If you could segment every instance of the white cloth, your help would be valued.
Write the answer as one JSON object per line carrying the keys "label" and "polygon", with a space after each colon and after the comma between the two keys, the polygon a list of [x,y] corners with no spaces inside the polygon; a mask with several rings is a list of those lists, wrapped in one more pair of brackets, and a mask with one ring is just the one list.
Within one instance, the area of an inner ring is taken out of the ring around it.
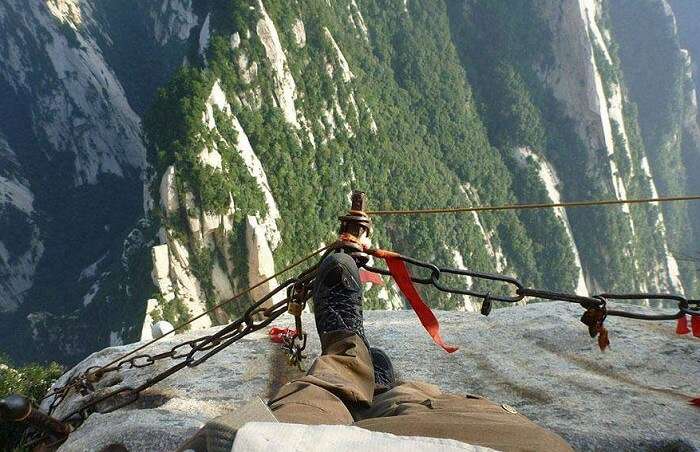
{"label": "white cloth", "polygon": [[366,451],[401,452],[493,452],[495,450],[486,447],[470,445],[456,440],[436,438],[399,436],[387,433],[375,432],[353,426],[331,425],[311,425],[259,422],[249,422],[238,430],[231,452],[261,452],[265,451],[294,452],[312,451],[317,452],[355,452]]}

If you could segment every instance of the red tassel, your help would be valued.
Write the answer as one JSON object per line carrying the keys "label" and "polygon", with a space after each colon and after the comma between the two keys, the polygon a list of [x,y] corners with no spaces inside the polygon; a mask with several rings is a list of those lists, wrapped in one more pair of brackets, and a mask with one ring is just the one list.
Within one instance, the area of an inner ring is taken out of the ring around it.
{"label": "red tassel", "polygon": [[700,396],[699,398],[692,399],[689,403],[698,407],[700,407]]}
{"label": "red tassel", "polygon": [[395,281],[403,294],[408,300],[415,313],[426,330],[433,339],[435,343],[449,353],[456,352],[458,348],[446,344],[440,334],[440,328],[438,320],[430,309],[422,299],[416,290],[413,284],[408,270],[404,262],[396,256],[387,256],[385,258],[388,267]]}
{"label": "red tassel", "polygon": [[691,318],[691,323],[692,333],[694,337],[700,337],[700,316],[696,315],[692,315]]}
{"label": "red tassel", "polygon": [[384,259],[393,278],[403,295],[409,302],[414,311],[417,315],[421,323],[437,345],[441,347],[449,353],[456,352],[458,348],[446,344],[441,336],[439,323],[434,314],[422,299],[414,286],[408,269],[405,264],[400,258],[399,254],[392,251],[382,250],[371,250],[367,249],[366,251],[373,256]]}
{"label": "red tassel", "polygon": [[687,318],[684,314],[683,316],[677,319],[677,323],[676,334],[680,335],[684,335],[690,332],[690,330],[688,326]]}

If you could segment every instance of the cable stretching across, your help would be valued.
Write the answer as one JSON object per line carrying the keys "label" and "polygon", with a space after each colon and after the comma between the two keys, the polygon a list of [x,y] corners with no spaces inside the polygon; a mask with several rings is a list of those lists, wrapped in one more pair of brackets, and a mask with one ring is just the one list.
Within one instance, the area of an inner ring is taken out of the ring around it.
{"label": "cable stretching across", "polygon": [[685,196],[660,197],[652,198],[626,199],[579,201],[552,203],[518,204],[495,206],[484,206],[453,208],[420,209],[410,210],[387,210],[365,211],[366,214],[372,216],[387,216],[408,215],[474,212],[515,210],[540,209],[563,207],[583,207],[622,204],[640,204],[658,202],[664,202],[685,201],[700,200],[700,195],[689,195]]}

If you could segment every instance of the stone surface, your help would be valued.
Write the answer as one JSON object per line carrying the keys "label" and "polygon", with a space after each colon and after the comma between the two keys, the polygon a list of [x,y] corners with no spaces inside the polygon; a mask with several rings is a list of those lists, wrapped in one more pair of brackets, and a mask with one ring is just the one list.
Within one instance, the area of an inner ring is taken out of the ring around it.
{"label": "stone surface", "polygon": [[212,268],[212,284],[215,292],[219,300],[225,300],[233,298],[235,294],[228,276],[225,271],[218,262],[215,262]]}
{"label": "stone surface", "polygon": [[158,300],[152,298],[146,301],[146,312],[141,332],[140,339],[142,341],[148,341],[153,339],[153,331],[152,333],[153,321],[152,313],[158,306]]}
{"label": "stone surface", "polygon": [[222,169],[222,157],[218,150],[214,149],[209,150],[205,146],[199,155],[200,162],[204,165],[209,166],[214,169],[221,171]]}
{"label": "stone surface", "polygon": [[[265,236],[265,227],[259,223],[257,218],[253,216],[248,216],[246,223],[246,243],[248,250],[248,281],[251,286],[255,285],[270,277],[275,274],[274,257]],[[250,291],[250,295],[253,300],[259,300],[278,286],[277,282],[274,278]],[[284,292],[279,292],[265,305],[270,306],[274,303],[284,298]]]}
{"label": "stone surface", "polygon": [[169,274],[169,262],[168,249],[167,245],[156,245],[151,250],[153,266],[152,275],[155,280],[166,278],[168,278]]}
{"label": "stone surface", "polygon": [[[565,437],[578,450],[700,450],[700,434],[691,424],[700,412],[687,401],[698,394],[697,377],[700,373],[700,340],[689,336],[676,336],[673,322],[647,322],[616,318],[607,319],[611,348],[602,353],[579,320],[582,310],[580,306],[561,302],[536,304],[496,310],[488,317],[462,312],[437,312],[446,341],[461,348],[450,356],[433,344],[411,311],[372,311],[366,313],[366,329],[370,343],[384,349],[392,357],[399,379],[431,381],[451,393],[475,393],[515,407],[519,412]],[[286,365],[286,358],[279,346],[271,343],[263,330],[240,340],[196,368],[182,370],[155,386],[137,403],[109,414],[93,414],[65,443],[61,451],[95,450],[111,442],[121,442],[133,451],[172,450],[210,418],[236,408],[254,396],[269,397],[278,386],[299,373]],[[98,391],[137,384],[172,364],[161,361],[149,368],[124,370],[118,375],[107,375],[97,385]],[[104,363],[137,346],[133,344],[96,352],[67,374]],[[206,334],[199,331],[166,338],[145,351],[162,352],[180,342]],[[311,314],[303,317],[310,334],[307,367],[320,352]],[[70,395],[55,414],[62,415],[77,407],[82,398]],[[291,326],[293,318],[285,316],[274,324]]]}
{"label": "stone surface", "polygon": [[[191,192],[178,193],[175,186],[176,169],[172,165],[166,171],[161,181],[161,203],[168,215],[181,214],[180,207],[185,207],[189,232],[186,237],[176,236],[175,231],[164,229],[159,235],[160,244],[152,249],[154,267],[153,280],[163,298],[169,302],[177,298],[194,317],[206,311],[207,302],[215,303],[233,297],[237,282],[232,276],[234,271],[230,234],[234,229],[233,216],[236,211],[234,197],[229,192],[229,210],[223,214],[205,211]],[[215,110],[223,111],[224,117],[237,132],[236,148],[249,172],[255,179],[265,198],[267,212],[256,222],[254,234],[247,234],[248,259],[252,281],[257,282],[274,273],[274,263],[271,251],[279,245],[281,238],[277,223],[280,215],[261,162],[255,154],[242,126],[232,114],[232,110],[218,79],[213,85],[202,113],[202,122],[211,130],[217,130]],[[205,287],[192,271],[192,258],[205,247],[215,252],[219,252],[225,257],[226,265],[214,264],[211,269],[211,279],[214,291],[209,294],[205,291]],[[200,163],[217,171],[222,170],[222,155],[215,146],[204,147],[198,155]],[[212,318],[205,316],[192,323],[193,330],[211,327]],[[261,297],[276,285],[274,280],[257,291]],[[209,295],[214,300],[206,300]]]}
{"label": "stone surface", "polygon": [[152,325],[151,328],[152,337],[157,338],[161,337],[169,333],[174,330],[173,325],[167,321],[161,320]]}
{"label": "stone surface", "polygon": [[162,177],[160,185],[160,193],[161,205],[167,215],[176,214],[179,208],[178,195],[175,185],[175,168],[171,164],[165,171]]}
{"label": "stone surface", "polygon": [[189,192],[185,192],[185,206],[187,213],[187,218],[190,231],[194,241],[197,244],[201,244],[203,239],[202,236],[202,227],[200,218],[198,214],[199,208],[197,204],[193,193]]}
{"label": "stone surface", "polygon": [[295,105],[295,101],[297,97],[296,88],[296,84],[287,65],[286,57],[279,38],[277,30],[273,22],[267,13],[261,0],[258,0],[258,8],[261,17],[258,22],[256,27],[256,31],[262,43],[273,70],[275,82],[275,88],[276,98],[287,122],[298,128],[297,114]]}
{"label": "stone surface", "polygon": [[292,31],[295,39],[295,43],[299,48],[303,48],[306,43],[306,36],[304,24],[302,20],[297,18],[294,23],[292,27]]}
{"label": "stone surface", "polygon": [[347,83],[355,76],[351,71],[347,61],[341,50],[330,32],[325,26],[323,29],[325,38],[328,40],[335,50],[336,52],[338,63],[340,65],[343,81]]}

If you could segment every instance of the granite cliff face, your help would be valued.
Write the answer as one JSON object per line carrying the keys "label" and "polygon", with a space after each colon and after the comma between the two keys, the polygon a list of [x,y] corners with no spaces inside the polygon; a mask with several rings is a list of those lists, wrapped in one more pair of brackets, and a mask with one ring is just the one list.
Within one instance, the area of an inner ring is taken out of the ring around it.
{"label": "granite cliff face", "polygon": [[[140,118],[155,90],[182,61],[187,38],[195,18],[177,2],[143,3],[132,9],[115,8],[111,2],[56,0],[44,2],[4,2],[0,9],[3,33],[0,68],[2,159],[0,163],[2,203],[0,303],[2,330],[14,332],[2,336],[2,351],[14,355],[18,345],[28,343],[35,350],[17,358],[72,358],[86,353],[86,337],[94,344],[119,343],[134,325],[143,301],[123,302],[133,289],[143,290],[136,274],[125,277],[123,271],[145,241],[136,222],[144,215],[143,199],[145,171],[148,166]],[[117,316],[108,316],[104,306],[109,304]],[[86,320],[100,318],[99,326]],[[111,285],[110,295],[103,289]]]}
{"label": "granite cliff face", "polygon": [[[270,275],[293,260],[331,240],[352,189],[366,190],[374,207],[411,208],[670,195],[700,191],[690,174],[700,166],[695,35],[689,18],[698,12],[679,1],[586,0],[502,2],[357,1],[139,1],[127,9],[107,0],[47,0],[25,5],[12,0],[0,6],[3,39],[0,44],[0,212],[0,326],[15,333],[0,336],[0,349],[18,360],[57,359],[72,363],[92,350],[148,337],[147,322],[165,319],[177,325]],[[529,285],[585,294],[600,291],[655,291],[697,294],[695,268],[688,260],[700,228],[700,210],[681,204],[474,215],[425,219],[377,219],[374,244],[447,265],[513,274]],[[223,323],[275,285],[272,281],[249,296],[193,323],[195,329]],[[367,308],[402,309],[403,303],[392,287],[368,289]],[[430,297],[434,307],[472,311],[479,306],[467,297],[435,296]],[[484,289],[482,281],[456,282]]]}

